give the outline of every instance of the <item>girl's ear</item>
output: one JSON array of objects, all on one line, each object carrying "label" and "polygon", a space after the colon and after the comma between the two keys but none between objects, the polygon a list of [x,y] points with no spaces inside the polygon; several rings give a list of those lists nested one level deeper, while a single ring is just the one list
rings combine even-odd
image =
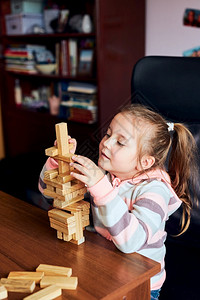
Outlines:
[{"label": "girl's ear", "polygon": [[155,158],[153,156],[145,155],[144,155],[141,160],[141,165],[144,170],[146,170],[150,168],[154,165],[155,161]]}]

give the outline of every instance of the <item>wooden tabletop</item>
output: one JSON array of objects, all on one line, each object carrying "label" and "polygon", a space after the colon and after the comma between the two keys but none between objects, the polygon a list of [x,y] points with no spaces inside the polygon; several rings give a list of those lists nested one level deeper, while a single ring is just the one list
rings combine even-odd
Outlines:
[{"label": "wooden tabletop", "polygon": [[[78,286],[76,291],[63,290],[62,295],[56,299],[122,299],[126,295],[126,299],[149,300],[150,294],[149,279],[154,275],[160,271],[160,264],[136,253],[130,254],[126,254],[122,253],[115,247],[113,243],[95,233],[84,231],[86,241],[82,244],[78,246],[74,244],[57,239],[55,230],[50,227],[47,212],[0,191],[0,278],[7,277],[10,271],[34,271],[39,264],[49,264],[63,266],[72,268],[72,276],[78,276]],[[27,294],[9,292],[9,299],[23,299]],[[136,293],[141,298],[135,298]]]}]

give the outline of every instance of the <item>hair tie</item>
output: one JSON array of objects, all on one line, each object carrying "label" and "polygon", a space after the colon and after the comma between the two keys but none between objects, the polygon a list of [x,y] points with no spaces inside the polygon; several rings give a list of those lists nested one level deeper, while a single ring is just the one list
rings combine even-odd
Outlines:
[{"label": "hair tie", "polygon": [[174,131],[174,123],[167,123],[168,127],[168,130],[169,132]]}]

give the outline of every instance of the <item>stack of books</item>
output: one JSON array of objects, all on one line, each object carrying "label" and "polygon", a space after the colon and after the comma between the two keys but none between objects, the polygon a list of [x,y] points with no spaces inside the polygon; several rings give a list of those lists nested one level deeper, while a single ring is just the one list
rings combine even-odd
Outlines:
[{"label": "stack of books", "polygon": [[67,108],[67,116],[69,120],[80,122],[84,123],[91,124],[95,123],[97,120],[97,89],[96,85],[88,83],[76,82],[70,82],[65,92],[62,92],[65,99],[68,99],[64,101],[61,101],[61,106]]},{"label": "stack of books", "polygon": [[6,65],[6,70],[15,72],[19,72],[23,73],[32,74],[38,73],[35,67],[36,63],[36,57],[39,56],[46,51],[46,47],[45,46],[37,45],[30,45],[26,44],[28,45],[11,45],[6,48],[4,52],[5,63]]}]

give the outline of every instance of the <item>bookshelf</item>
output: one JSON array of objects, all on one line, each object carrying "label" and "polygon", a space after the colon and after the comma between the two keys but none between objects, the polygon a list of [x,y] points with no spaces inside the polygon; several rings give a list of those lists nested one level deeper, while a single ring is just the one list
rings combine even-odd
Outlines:
[{"label": "bookshelf", "polygon": [[[80,71],[74,75],[69,72],[65,72],[60,69],[53,74],[45,74],[39,73],[29,74],[18,71],[9,70],[6,66],[5,59],[1,64],[1,94],[2,104],[3,126],[5,145],[5,152],[7,157],[14,157],[29,153],[36,153],[43,154],[44,149],[50,146],[55,135],[55,124],[62,121],[68,122],[69,134],[77,139],[80,153],[93,157],[97,155],[97,145],[104,129],[113,115],[121,105],[128,102],[130,98],[130,91],[131,73],[133,66],[139,58],[144,57],[144,24],[145,0],[111,0],[107,1],[101,0],[68,0],[69,9],[72,14],[90,14],[93,24],[93,29],[91,33],[80,33],[74,32],[7,35],[5,20],[4,16],[11,13],[10,2],[9,0],[0,1],[1,24],[1,44],[4,50],[10,45],[43,45],[54,54],[56,59],[56,45],[62,48],[62,41],[76,40],[79,54],[82,42],[88,40],[93,42],[92,53],[93,57],[92,71],[85,74]],[[14,90],[16,79],[19,80],[23,95],[30,95],[31,90],[36,90],[42,86],[48,86],[53,94],[60,82],[77,82],[96,85],[97,89],[96,101],[97,111],[97,121],[92,124],[88,124],[75,120],[68,120],[66,116],[62,113],[57,116],[50,114],[49,110],[42,107],[35,109],[28,107],[15,105]],[[67,1],[58,0],[56,3],[64,4]],[[63,68],[63,60],[61,66]]]}]

